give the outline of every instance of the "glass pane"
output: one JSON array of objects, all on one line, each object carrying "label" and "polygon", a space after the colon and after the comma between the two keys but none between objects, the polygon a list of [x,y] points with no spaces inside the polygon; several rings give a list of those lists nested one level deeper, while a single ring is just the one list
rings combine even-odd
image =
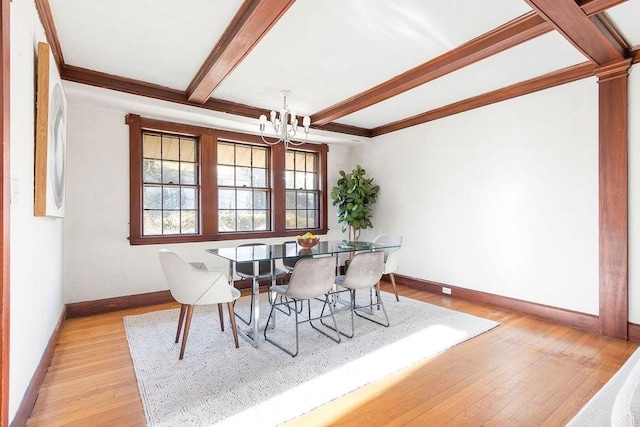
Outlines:
[{"label": "glass pane", "polygon": [[285,188],[290,189],[295,189],[294,172],[290,171],[286,171],[285,174]]},{"label": "glass pane", "polygon": [[166,160],[179,160],[180,148],[180,141],[179,137],[163,135],[162,140],[162,158]]},{"label": "glass pane", "polygon": [[188,138],[182,137],[180,147],[180,160],[186,162],[197,162],[196,155],[196,140],[192,138]]},{"label": "glass pane", "polygon": [[156,235],[162,235],[162,211],[143,211],[143,236]]},{"label": "glass pane", "polygon": [[196,163],[186,163],[180,162],[180,183],[189,185],[190,184],[196,184]]},{"label": "glass pane", "polygon": [[316,193],[308,192],[307,195],[307,208],[310,209],[318,209],[317,200],[317,195]]},{"label": "glass pane", "polygon": [[219,224],[218,228],[220,232],[225,232],[236,231],[236,214],[234,210],[219,210],[218,214],[218,218]]},{"label": "glass pane", "polygon": [[234,165],[234,145],[226,143],[218,143],[218,147],[217,154],[218,158],[217,160],[218,164],[230,165]]},{"label": "glass pane", "polygon": [[285,165],[286,170],[294,170],[294,164],[295,152],[287,150],[286,154],[286,158]]},{"label": "glass pane", "polygon": [[144,133],[143,136],[143,157],[148,158],[161,159],[161,139],[160,135]]},{"label": "glass pane", "polygon": [[316,189],[316,174],[314,173],[306,173],[305,176],[305,189],[312,190]]},{"label": "glass pane", "polygon": [[226,166],[218,165],[217,167],[218,181],[218,185],[225,186],[235,186],[234,174],[235,168],[232,166]]},{"label": "glass pane", "polygon": [[307,207],[307,193],[302,191],[298,191],[300,192],[297,192],[297,198],[296,207],[299,209],[306,209]]},{"label": "glass pane", "polygon": [[237,192],[237,209],[253,209],[253,190],[243,190],[239,189]]},{"label": "glass pane", "polygon": [[235,164],[238,166],[244,166],[251,167],[251,160],[252,148],[247,146],[236,145],[236,160]]},{"label": "glass pane", "polygon": [[168,234],[180,234],[180,211],[163,211],[163,234],[167,235]]},{"label": "glass pane", "polygon": [[181,187],[181,209],[186,209],[193,210],[197,209],[198,205],[196,197],[197,196],[196,189],[188,187]]},{"label": "glass pane", "polygon": [[253,172],[253,187],[266,188],[267,186],[266,170],[264,169],[255,169],[254,167]]},{"label": "glass pane", "polygon": [[305,154],[307,153],[301,152],[295,152],[295,170],[298,171],[304,171],[305,169]]},{"label": "glass pane", "polygon": [[235,196],[235,190],[220,189],[218,195],[218,205],[219,209],[236,209]]},{"label": "glass pane", "polygon": [[295,188],[298,189],[304,189],[305,187],[305,182],[306,174],[303,172],[295,172]]},{"label": "glass pane", "polygon": [[291,190],[287,190],[286,193],[286,209],[295,209],[296,207],[296,192]]},{"label": "glass pane", "polygon": [[306,171],[309,172],[315,172],[316,170],[316,161],[317,155],[313,153],[306,153]]},{"label": "glass pane", "polygon": [[179,162],[169,161],[162,161],[162,182],[166,184],[167,183],[179,184]]},{"label": "glass pane", "polygon": [[143,159],[143,182],[154,183],[161,183],[161,160],[155,160]]},{"label": "glass pane", "polygon": [[267,150],[260,148],[255,148],[254,146],[253,150],[253,154],[252,165],[255,168],[259,168],[266,169],[267,165]]},{"label": "glass pane", "polygon": [[197,226],[197,211],[193,210],[187,211],[182,211],[181,220],[181,233],[198,233]]},{"label": "glass pane", "polygon": [[253,209],[268,209],[268,192],[264,191],[254,191],[253,196]]},{"label": "glass pane", "polygon": [[267,225],[267,212],[269,211],[261,210],[257,210],[259,211],[254,211],[254,230],[268,230]]},{"label": "glass pane", "polygon": [[162,188],[157,186],[144,186],[143,191],[143,209],[162,209]]},{"label": "glass pane", "polygon": [[253,231],[253,211],[249,210],[237,210],[237,231]]},{"label": "glass pane", "polygon": [[163,209],[166,210],[172,209],[176,210],[180,208],[180,187],[163,187]]},{"label": "glass pane", "polygon": [[309,210],[308,212],[307,210],[307,226],[310,228],[318,228],[319,226],[317,211],[313,210]]},{"label": "glass pane", "polygon": [[308,228],[307,225],[307,215],[305,210],[298,210],[297,213],[296,218],[297,228]]},{"label": "glass pane", "polygon": [[247,167],[236,167],[236,186],[241,187],[245,186],[247,187],[251,187],[251,168]]},{"label": "glass pane", "polygon": [[294,210],[286,210],[286,229],[295,229],[297,228],[296,223],[296,211]]}]

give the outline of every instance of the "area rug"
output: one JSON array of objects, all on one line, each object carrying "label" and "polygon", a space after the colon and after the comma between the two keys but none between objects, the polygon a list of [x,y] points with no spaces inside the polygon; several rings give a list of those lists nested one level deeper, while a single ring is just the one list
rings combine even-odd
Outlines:
[{"label": "area rug", "polygon": [[[225,332],[220,331],[218,313],[216,307],[200,306],[195,308],[184,359],[178,361],[179,345],[174,343],[179,309],[165,310],[124,318],[127,337],[148,425],[161,426],[259,425],[264,426],[278,425],[358,388],[432,356],[495,327],[499,323],[403,297],[397,302],[394,295],[382,292],[382,297],[392,326],[386,328],[356,317],[354,339],[343,338],[341,343],[335,343],[305,324],[300,325],[300,351],[297,357],[292,357],[261,338],[257,349],[240,337],[240,348],[235,348],[230,326],[225,326]],[[291,317],[278,313],[276,328],[278,338],[291,346],[295,345],[295,326]],[[347,310],[337,313],[338,327],[350,328],[350,316]],[[249,297],[243,297],[237,302],[236,310],[248,312]],[[269,306],[265,296],[261,295],[261,317],[266,320]],[[375,309],[375,317],[383,314]],[[225,309],[225,323],[229,319]]]}]

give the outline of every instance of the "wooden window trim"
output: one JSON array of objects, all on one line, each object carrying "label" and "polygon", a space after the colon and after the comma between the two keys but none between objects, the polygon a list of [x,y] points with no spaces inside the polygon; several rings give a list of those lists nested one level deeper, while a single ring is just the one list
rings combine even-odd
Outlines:
[{"label": "wooden window trim", "polygon": [[[130,226],[129,241],[131,245],[161,244],[269,238],[294,236],[303,232],[309,231],[315,234],[326,234],[328,230],[327,216],[328,212],[328,201],[327,160],[328,146],[324,144],[305,144],[294,149],[319,153],[319,169],[320,215],[318,228],[299,230],[286,230],[285,223],[286,190],[285,185],[285,151],[283,143],[268,147],[259,136],[204,127],[176,123],[140,117],[135,114],[128,114],[125,123],[129,126],[130,180]],[[200,233],[195,235],[142,236],[142,134],[143,130],[170,133],[196,137],[200,142]],[[225,141],[254,144],[270,148],[272,197],[272,230],[232,233],[218,233],[217,208],[218,204],[216,171],[217,157],[217,143],[219,139]]]}]

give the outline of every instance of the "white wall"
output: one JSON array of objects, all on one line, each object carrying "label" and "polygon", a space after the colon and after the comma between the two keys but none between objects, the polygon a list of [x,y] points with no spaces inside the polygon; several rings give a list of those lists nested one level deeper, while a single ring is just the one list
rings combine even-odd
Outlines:
[{"label": "white wall", "polygon": [[[129,232],[129,128],[124,122],[126,114],[140,112],[122,110],[115,107],[107,109],[79,102],[70,102],[68,128],[68,170],[64,257],[65,302],[70,303],[157,291],[167,289],[157,258],[157,251],[164,246],[170,248],[191,261],[204,261],[210,269],[228,269],[227,263],[219,258],[203,252],[208,248],[236,245],[239,241],[229,241],[163,245],[130,246],[127,239]],[[329,151],[329,177],[330,187],[337,179],[339,169],[352,169],[352,149],[338,145],[331,145]],[[342,235],[332,208],[329,212],[329,239],[341,239]],[[183,116],[175,121],[184,122]]]},{"label": "white wall", "polygon": [[598,243],[597,82],[591,78],[456,115],[375,138],[371,146],[356,152],[356,159],[382,187],[374,218],[375,232],[369,232],[369,238],[378,232],[399,233],[404,235],[400,274],[596,315],[598,311]]},{"label": "white wall", "polygon": [[33,217],[34,174],[35,62],[38,41],[45,41],[44,33],[36,13],[34,2],[26,1],[15,1],[10,4],[11,24],[11,66],[10,70],[11,88],[11,129],[11,194],[10,279],[11,283],[10,382],[9,420],[13,419],[40,360],[63,309],[62,290],[62,240],[64,219]]},{"label": "white wall", "polygon": [[629,235],[629,321],[640,325],[640,65],[637,64],[630,69],[629,86]]}]

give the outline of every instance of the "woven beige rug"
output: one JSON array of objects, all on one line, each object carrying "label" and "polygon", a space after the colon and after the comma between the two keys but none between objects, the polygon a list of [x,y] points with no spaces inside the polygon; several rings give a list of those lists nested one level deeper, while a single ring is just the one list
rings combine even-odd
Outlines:
[{"label": "woven beige rug", "polygon": [[[382,293],[391,325],[386,328],[356,317],[356,336],[351,339],[345,338],[338,344],[318,333],[307,324],[300,325],[300,354],[293,358],[260,337],[259,349],[254,348],[240,337],[240,349],[234,347],[230,325],[221,333],[216,307],[195,307],[184,360],[178,361],[179,345],[174,343],[179,309],[167,310],[124,318],[130,349],[148,424],[152,426],[278,425],[353,390],[432,356],[495,327],[499,323],[403,297],[397,302],[392,294]],[[278,312],[276,331],[282,341],[295,345],[295,331],[292,319]],[[351,319],[347,310],[338,314],[338,325],[348,326]],[[265,297],[261,295],[261,310],[265,321],[269,308]],[[237,304],[237,310],[248,310],[248,297],[242,297]]]}]

